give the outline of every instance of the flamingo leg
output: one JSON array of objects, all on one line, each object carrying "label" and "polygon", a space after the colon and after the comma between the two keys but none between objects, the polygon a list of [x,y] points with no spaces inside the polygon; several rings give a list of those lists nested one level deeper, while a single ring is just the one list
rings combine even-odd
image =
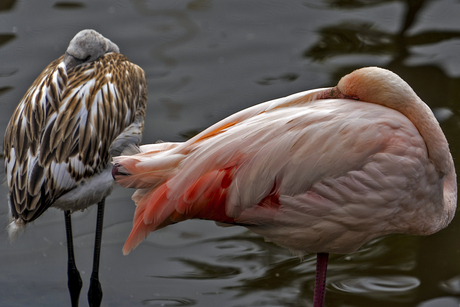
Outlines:
[{"label": "flamingo leg", "polygon": [[75,263],[73,243],[72,229],[70,211],[65,211],[65,220],[67,241],[68,263],[68,287],[71,299],[71,303],[72,307],[78,307],[79,303],[79,297],[82,286],[82,281],[78,270]]},{"label": "flamingo leg", "polygon": [[317,253],[317,262],[316,273],[315,286],[313,302],[313,307],[323,307],[325,300],[325,292],[326,278],[328,258],[329,254],[327,253]]},{"label": "flamingo leg", "polygon": [[95,241],[93,261],[93,268],[90,281],[90,285],[88,293],[88,301],[90,307],[99,307],[101,304],[103,294],[101,285],[99,279],[99,271],[100,255],[102,235],[103,226],[103,222],[105,202],[105,198],[98,203],[97,222],[96,228]]}]

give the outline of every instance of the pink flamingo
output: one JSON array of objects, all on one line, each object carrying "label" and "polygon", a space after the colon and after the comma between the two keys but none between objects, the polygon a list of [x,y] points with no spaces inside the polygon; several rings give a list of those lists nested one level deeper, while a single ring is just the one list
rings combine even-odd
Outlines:
[{"label": "pink flamingo", "polygon": [[135,155],[114,157],[113,176],[119,185],[138,189],[133,196],[136,206],[133,228],[122,250],[126,255],[141,242],[150,232],[174,223],[191,218],[207,219],[219,222],[240,225],[297,254],[317,253],[317,272],[313,306],[323,306],[328,253],[352,253],[371,239],[391,233],[429,235],[446,227],[452,219],[456,208],[457,190],[455,169],[446,138],[430,109],[400,77],[390,71],[375,67],[358,69],[342,78],[336,87],[307,91],[257,105],[237,113],[221,121],[184,143],[163,143],[141,146]]}]

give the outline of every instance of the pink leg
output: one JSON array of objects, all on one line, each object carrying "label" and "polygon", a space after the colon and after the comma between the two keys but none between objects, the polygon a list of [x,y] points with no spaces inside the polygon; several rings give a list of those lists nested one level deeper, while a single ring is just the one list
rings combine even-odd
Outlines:
[{"label": "pink leg", "polygon": [[313,302],[313,307],[324,307],[325,295],[326,275],[327,271],[328,253],[317,253],[317,262],[316,273],[315,286]]}]

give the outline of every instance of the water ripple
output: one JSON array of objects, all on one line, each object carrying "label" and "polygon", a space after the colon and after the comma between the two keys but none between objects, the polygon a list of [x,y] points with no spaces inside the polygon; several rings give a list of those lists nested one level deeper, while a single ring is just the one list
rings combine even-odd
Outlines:
[{"label": "water ripple", "polygon": [[[168,278],[191,279],[219,279],[230,278],[239,274],[240,274],[240,269],[236,267],[215,265],[210,264],[205,262],[182,258],[176,258],[176,260],[182,262],[186,266],[193,270],[179,275],[167,276],[163,276],[163,278]],[[162,277],[160,276],[154,276],[157,277]]]},{"label": "water ripple", "polygon": [[142,305],[153,306],[192,306],[196,304],[196,301],[192,300],[193,299],[181,298],[156,298],[154,299],[150,299],[142,301]]},{"label": "water ripple", "polygon": [[419,286],[421,282],[417,278],[409,276],[404,276],[392,275],[394,276],[370,277],[351,278],[332,283],[332,287],[338,290],[345,292],[359,294],[366,294],[371,295],[387,293],[403,292],[411,290]]}]

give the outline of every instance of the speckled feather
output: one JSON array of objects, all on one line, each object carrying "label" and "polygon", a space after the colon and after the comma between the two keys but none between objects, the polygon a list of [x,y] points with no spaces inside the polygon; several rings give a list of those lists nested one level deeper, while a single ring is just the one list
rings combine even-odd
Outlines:
[{"label": "speckled feather", "polygon": [[[110,166],[111,156],[118,154],[130,143],[136,144],[140,142],[146,108],[147,86],[144,71],[121,54],[110,52],[91,62],[78,65],[67,70],[63,56],[49,64],[31,86],[14,112],[6,131],[4,141],[4,152],[11,213],[16,222],[25,223],[33,221],[58,200]],[[90,205],[88,200],[73,199],[73,205],[68,210],[82,209]],[[97,196],[103,199],[111,190],[107,188],[104,195]]]},{"label": "speckled feather", "polygon": [[113,173],[117,182],[123,186],[140,188],[133,196],[137,206],[132,231],[122,250],[127,253],[138,245],[151,231],[188,218],[204,218],[226,223],[240,224],[295,253],[351,253],[373,238],[390,233],[403,233],[427,235],[446,227],[454,216],[457,193],[455,169],[446,139],[431,111],[402,79],[393,73],[379,68],[364,68],[344,77],[335,88],[308,91],[254,106],[233,115],[216,124],[184,143],[167,143],[142,146],[137,155],[115,157]]}]

